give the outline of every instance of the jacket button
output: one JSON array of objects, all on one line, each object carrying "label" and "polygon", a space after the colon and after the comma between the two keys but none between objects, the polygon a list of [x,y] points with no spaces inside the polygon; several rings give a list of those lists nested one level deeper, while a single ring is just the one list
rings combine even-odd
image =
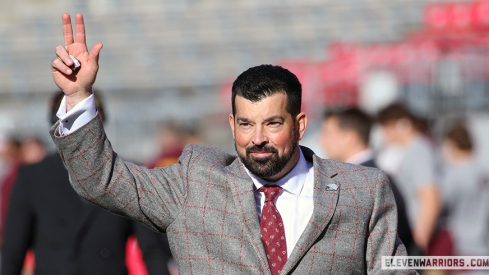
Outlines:
[{"label": "jacket button", "polygon": [[103,248],[100,252],[101,256],[104,258],[108,258],[110,255],[110,250],[107,248]]}]

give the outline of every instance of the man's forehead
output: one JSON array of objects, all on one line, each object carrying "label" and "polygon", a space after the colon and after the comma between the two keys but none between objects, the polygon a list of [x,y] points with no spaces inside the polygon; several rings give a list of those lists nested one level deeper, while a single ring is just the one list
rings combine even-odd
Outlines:
[{"label": "man's forehead", "polygon": [[241,96],[236,96],[235,105],[236,111],[236,115],[240,114],[247,115],[257,115],[259,114],[263,115],[267,114],[272,115],[272,114],[277,115],[281,114],[288,113],[287,108],[287,100],[285,95],[278,93],[262,98],[257,101],[250,100],[245,98]]},{"label": "man's forehead", "polygon": [[390,119],[390,120],[385,121],[381,123],[381,126],[385,128],[386,127],[392,128],[396,126],[396,125],[399,120],[394,119]]},{"label": "man's forehead", "polygon": [[322,125],[324,130],[339,132],[345,132],[349,130],[351,130],[350,129],[342,127],[340,124],[340,121],[338,117],[336,116],[329,116],[324,120]]}]

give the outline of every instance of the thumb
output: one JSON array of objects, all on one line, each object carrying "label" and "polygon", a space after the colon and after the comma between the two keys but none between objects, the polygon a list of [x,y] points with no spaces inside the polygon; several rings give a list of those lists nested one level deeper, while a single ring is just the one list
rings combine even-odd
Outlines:
[{"label": "thumb", "polygon": [[93,61],[98,62],[99,58],[99,54],[101,49],[103,48],[103,44],[101,43],[96,43],[92,48],[89,55],[92,62]]}]

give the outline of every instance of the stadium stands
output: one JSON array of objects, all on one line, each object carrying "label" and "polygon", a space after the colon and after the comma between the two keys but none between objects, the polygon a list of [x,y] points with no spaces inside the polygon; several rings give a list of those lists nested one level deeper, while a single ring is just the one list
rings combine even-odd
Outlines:
[{"label": "stadium stands", "polygon": [[[29,131],[45,131],[44,117],[37,115],[26,115],[21,111],[31,104],[40,104],[55,87],[48,68],[56,46],[63,43],[61,31],[61,13],[84,13],[87,27],[87,41],[90,46],[99,41],[104,43],[100,62],[101,67],[96,86],[109,97],[109,131],[117,132],[124,131],[114,143],[122,154],[127,154],[136,159],[145,159],[154,149],[144,141],[131,145],[132,140],[139,140],[142,132],[150,136],[153,125],[165,118],[176,116],[192,119],[201,119],[214,113],[228,111],[219,98],[219,87],[250,66],[263,63],[275,63],[289,60],[290,67],[295,59],[310,61],[315,70],[311,77],[311,68],[303,69],[307,76],[304,84],[309,91],[316,91],[305,100],[313,107],[324,107],[316,104],[325,100],[331,104],[357,104],[357,63],[340,61],[331,64],[327,61],[334,58],[329,45],[337,41],[341,45],[381,45],[388,42],[387,51],[396,51],[408,33],[420,38],[426,34],[414,31],[425,29],[425,25],[436,27],[438,15],[429,13],[431,5],[444,5],[444,1],[408,0],[350,0],[346,1],[320,0],[227,1],[219,0],[202,1],[188,0],[175,1],[97,0],[82,1],[32,0],[3,2],[0,12],[0,78],[0,118],[0,130],[11,130],[12,126]],[[407,85],[405,93],[425,95],[426,85]],[[322,88],[310,81],[316,75],[328,80],[327,85]],[[419,79],[426,75],[422,72],[409,70],[403,77]],[[374,52],[375,46],[359,46],[356,50]],[[419,67],[431,68],[429,64],[418,63]],[[473,2],[459,0],[460,5]],[[423,101],[415,96],[412,101]],[[397,66],[400,71],[407,66]],[[221,127],[226,121],[217,123]]]}]

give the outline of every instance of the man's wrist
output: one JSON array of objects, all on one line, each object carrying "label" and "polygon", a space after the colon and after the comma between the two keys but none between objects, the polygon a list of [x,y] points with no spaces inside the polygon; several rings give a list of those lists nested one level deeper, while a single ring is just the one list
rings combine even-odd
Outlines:
[{"label": "man's wrist", "polygon": [[87,98],[92,94],[92,90],[90,89],[88,90],[81,90],[76,92],[69,95],[65,95],[66,99],[66,112],[68,112],[72,109],[79,103]]},{"label": "man's wrist", "polygon": [[57,113],[60,122],[58,128],[59,136],[64,136],[69,134],[75,131],[80,128],[91,120],[97,115],[97,111],[95,105],[94,98],[93,94],[81,101],[73,108],[68,112],[64,111],[67,109],[66,102],[66,97],[63,98]]}]

